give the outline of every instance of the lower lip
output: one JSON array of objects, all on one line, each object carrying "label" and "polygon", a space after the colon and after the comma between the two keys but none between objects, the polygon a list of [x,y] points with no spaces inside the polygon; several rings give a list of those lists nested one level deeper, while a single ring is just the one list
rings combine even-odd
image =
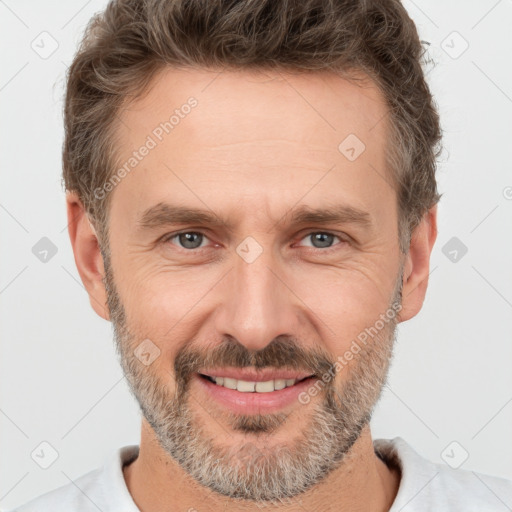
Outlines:
[{"label": "lower lip", "polygon": [[282,409],[295,403],[299,403],[299,395],[313,385],[316,377],[310,377],[291,386],[283,389],[265,393],[251,392],[242,392],[217,385],[208,379],[195,374],[194,377],[202,387],[213,399],[233,412],[241,414],[254,414],[278,412]]}]

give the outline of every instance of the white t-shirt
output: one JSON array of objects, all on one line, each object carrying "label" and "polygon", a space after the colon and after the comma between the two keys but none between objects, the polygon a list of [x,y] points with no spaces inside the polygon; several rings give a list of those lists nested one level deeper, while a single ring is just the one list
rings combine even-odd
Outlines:
[{"label": "white t-shirt", "polygon": [[[374,439],[375,452],[389,465],[398,465],[401,470],[401,479],[397,495],[389,512],[444,512],[448,511],[475,512],[501,512],[512,509],[512,481],[462,469],[453,469],[444,464],[433,463],[421,456],[402,438],[398,437],[392,439]],[[133,500],[126,486],[122,469],[123,465],[132,462],[138,455],[139,445],[123,447],[115,451],[102,468],[91,471],[71,483],[49,492],[10,512],[99,512],[140,512]]]}]

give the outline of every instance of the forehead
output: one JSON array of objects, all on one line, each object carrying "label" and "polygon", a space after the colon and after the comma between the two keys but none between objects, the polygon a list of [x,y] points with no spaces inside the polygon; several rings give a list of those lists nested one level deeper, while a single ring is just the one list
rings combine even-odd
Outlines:
[{"label": "forehead", "polygon": [[378,136],[381,131],[375,127],[386,114],[385,100],[373,82],[359,71],[356,75],[358,83],[350,82],[334,72],[303,73],[299,74],[281,71],[245,70],[217,71],[201,69],[181,69],[163,68],[153,79],[148,93],[124,107],[119,117],[124,122],[119,127],[120,135],[129,139],[133,128],[149,133],[160,123],[165,122],[191,98],[195,98],[198,104],[192,111],[194,119],[193,123],[180,123],[180,130],[173,130],[173,138],[184,138],[195,143],[194,136],[200,139],[201,145],[243,142],[254,137],[265,135],[270,139],[289,139],[295,142],[319,143],[326,148],[332,149],[332,145],[349,130],[370,142],[370,135]]},{"label": "forehead", "polygon": [[154,204],[166,202],[219,206],[221,200],[227,210],[229,198],[234,209],[239,208],[241,200],[256,208],[264,206],[267,212],[274,209],[275,203],[287,209],[307,193],[312,203],[327,193],[334,200],[349,197],[370,208],[377,189],[384,193],[390,193],[385,167],[385,150],[387,139],[387,109],[380,91],[367,79],[359,86],[334,73],[291,74],[280,71],[220,71],[166,68],[156,75],[147,94],[126,106],[120,113],[117,134],[118,167],[124,166],[123,178],[112,192],[112,208],[123,208],[123,215],[133,221],[135,216]]}]

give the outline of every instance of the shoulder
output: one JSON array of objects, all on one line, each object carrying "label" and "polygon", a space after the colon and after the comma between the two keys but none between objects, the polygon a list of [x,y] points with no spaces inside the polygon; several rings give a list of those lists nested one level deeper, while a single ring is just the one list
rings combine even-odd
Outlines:
[{"label": "shoulder", "polygon": [[[88,512],[94,510],[98,510],[91,501],[98,492],[97,486],[101,478],[101,468],[98,468],[63,486],[48,492],[14,509],[9,512],[39,512],[67,510],[72,511]],[[91,495],[90,501],[86,498]]]},{"label": "shoulder", "polygon": [[105,512],[118,509],[122,505],[121,509],[127,512],[138,512],[124,481],[122,466],[137,457],[138,451],[138,445],[121,447],[111,454],[106,461],[104,466],[93,470],[72,481],[67,484],[42,495],[9,512],[96,512],[100,511]]},{"label": "shoulder", "polygon": [[418,454],[403,438],[397,437],[393,439],[378,439],[374,441],[374,449],[386,462],[399,467],[402,474],[398,492],[390,512],[401,510],[413,512],[418,512],[430,510],[443,510],[471,512],[475,511],[499,511],[512,507],[512,481],[505,479],[459,468],[455,469],[445,464],[432,462]]}]

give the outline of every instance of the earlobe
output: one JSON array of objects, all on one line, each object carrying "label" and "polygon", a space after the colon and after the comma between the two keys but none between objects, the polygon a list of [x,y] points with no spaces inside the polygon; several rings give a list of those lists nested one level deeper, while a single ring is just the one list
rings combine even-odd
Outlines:
[{"label": "earlobe", "polygon": [[74,192],[67,191],[66,196],[66,200],[68,224],[68,230],[73,250],[75,262],[80,276],[86,290],[89,296],[90,303],[96,313],[106,320],[110,320],[107,304],[107,295],[103,281],[104,273],[104,264],[96,232],[86,213],[82,203],[77,194]]},{"label": "earlobe", "polygon": [[437,205],[434,205],[425,215],[412,234],[408,253],[405,259],[403,278],[402,299],[402,309],[400,312],[400,321],[408,320],[416,315],[420,311],[423,304],[427,289],[430,265],[430,257],[437,235]]}]

